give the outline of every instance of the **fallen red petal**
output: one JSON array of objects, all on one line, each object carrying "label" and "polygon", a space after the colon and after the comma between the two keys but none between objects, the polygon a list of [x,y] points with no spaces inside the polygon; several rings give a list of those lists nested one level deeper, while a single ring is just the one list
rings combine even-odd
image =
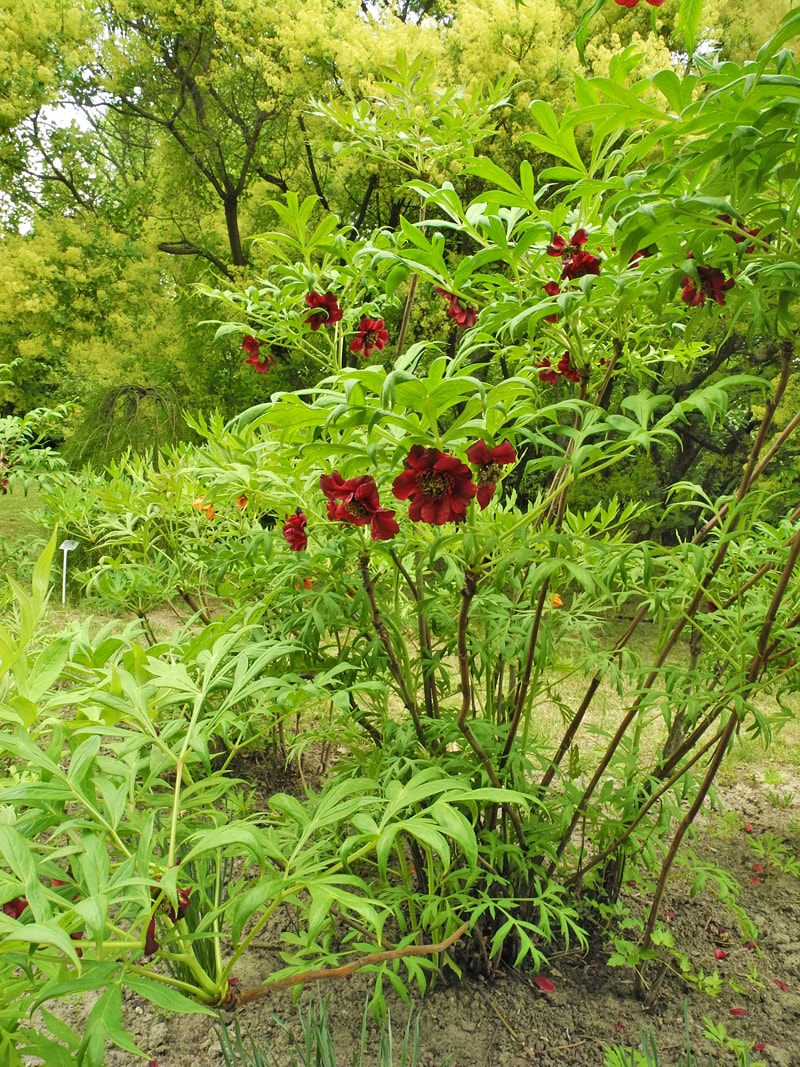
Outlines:
[{"label": "fallen red petal", "polygon": [[717,949],[715,952],[715,958],[718,960],[723,960],[728,958],[729,954],[728,952],[722,949]]},{"label": "fallen red petal", "polygon": [[677,918],[677,913],[671,910],[665,910],[664,915],[666,920],[670,922]]},{"label": "fallen red petal", "polygon": [[737,1017],[742,1017],[747,1014],[747,1010],[743,1008],[732,1008],[728,1010],[730,1014]]},{"label": "fallen red petal", "polygon": [[617,1033],[619,1033],[623,1028],[623,1024],[622,1020],[619,1020],[616,1026],[615,1031]]},{"label": "fallen red petal", "polygon": [[550,993],[555,991],[555,985],[547,978],[541,975],[539,975],[534,978],[534,982],[539,989],[544,992]]},{"label": "fallen red petal", "polygon": [[752,869],[754,872],[761,873],[763,870],[763,865],[758,863],[752,865]]},{"label": "fallen red petal", "polygon": [[752,824],[747,823],[749,824],[745,824],[744,828],[744,832],[750,834],[748,833],[752,833],[753,829],[753,828]]},{"label": "fallen red petal", "polygon": [[749,940],[744,943],[743,947],[750,950],[755,950],[759,947],[756,942],[752,940]]},{"label": "fallen red petal", "polygon": [[774,979],[775,984],[781,991],[788,992],[789,988],[787,984],[781,980]]},{"label": "fallen red petal", "polygon": [[765,1043],[755,1043],[751,1046],[753,1051],[764,1051],[766,1047]]},{"label": "fallen red petal", "polygon": [[761,884],[762,879],[761,879],[757,877],[750,877],[749,880],[751,884],[757,885]]}]

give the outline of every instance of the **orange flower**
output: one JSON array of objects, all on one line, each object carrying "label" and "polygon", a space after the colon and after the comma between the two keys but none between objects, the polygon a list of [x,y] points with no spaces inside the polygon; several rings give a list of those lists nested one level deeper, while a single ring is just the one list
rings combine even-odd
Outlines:
[{"label": "orange flower", "polygon": [[236,508],[243,510],[247,508],[249,502],[248,498],[246,494],[242,494],[235,499]]},{"label": "orange flower", "polygon": [[558,593],[555,593],[552,598],[552,606],[555,608],[559,608],[563,606],[563,601],[561,597]]},{"label": "orange flower", "polygon": [[196,510],[204,512],[206,517],[209,521],[213,520],[215,516],[215,509],[213,503],[207,503],[204,498],[198,498],[193,502],[192,507]]}]

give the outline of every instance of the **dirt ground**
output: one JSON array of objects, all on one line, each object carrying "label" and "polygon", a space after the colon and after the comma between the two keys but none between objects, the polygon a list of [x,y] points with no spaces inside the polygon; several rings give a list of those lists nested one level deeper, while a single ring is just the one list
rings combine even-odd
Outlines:
[{"label": "dirt ground", "polygon": [[[789,1067],[800,1063],[800,877],[786,871],[787,862],[800,856],[800,824],[796,822],[794,797],[800,794],[800,777],[785,767],[780,773],[740,771],[719,791],[724,810],[708,812],[692,844],[698,858],[718,864],[741,884],[740,902],[758,930],[757,941],[747,944],[731,911],[708,889],[693,896],[690,888],[699,863],[684,864],[673,873],[661,915],[671,926],[678,947],[689,956],[695,973],[720,974],[722,991],[713,998],[685,983],[676,972],[668,972],[650,1009],[634,998],[630,970],[607,967],[607,955],[589,958],[576,954],[552,956],[546,974],[556,988],[543,993],[526,970],[501,972],[495,980],[438,986],[422,1001],[411,1004],[420,1021],[420,1067],[509,1067],[534,1063],[539,1067],[603,1067],[605,1046],[638,1046],[643,1031],[653,1031],[661,1067],[677,1065],[686,1046],[684,1014],[688,1003],[692,1048],[701,1063],[736,1064],[736,1057],[704,1038],[705,1019],[724,1026],[729,1035],[764,1048],[752,1053],[752,1062]],[[169,1018],[130,997],[128,1017],[136,1042],[164,1067],[218,1067],[225,1062],[211,1020],[200,1016]],[[297,1010],[289,992],[242,1008],[238,1018],[271,1050],[273,1067],[295,1067],[291,1041],[301,1038]],[[337,1049],[337,1067],[349,1067],[359,1037],[370,979],[360,976],[324,990]],[[267,950],[262,958],[254,956],[239,977],[244,987],[256,985],[276,966],[277,956]],[[398,1050],[409,1009],[398,999],[389,998]],[[117,1050],[109,1050],[106,1067],[127,1067],[143,1062]],[[376,1063],[373,1036],[365,1067]],[[316,989],[302,993],[301,1004],[320,995]],[[79,1014],[91,1006],[83,1002]]]}]

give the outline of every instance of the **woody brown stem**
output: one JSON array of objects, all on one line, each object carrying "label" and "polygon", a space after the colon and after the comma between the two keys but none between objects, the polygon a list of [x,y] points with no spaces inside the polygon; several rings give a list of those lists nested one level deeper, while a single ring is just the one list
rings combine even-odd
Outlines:
[{"label": "woody brown stem", "polygon": [[226,997],[220,1006],[228,1010],[235,1010],[244,1004],[272,995],[282,990],[314,982],[347,977],[364,967],[382,963],[405,957],[434,955],[445,951],[458,941],[468,929],[470,922],[465,922],[449,937],[440,943],[432,945],[413,945],[398,949],[369,954],[341,967],[313,970],[286,977],[240,993],[229,987]]},{"label": "woody brown stem", "polygon": [[408,684],[387,630],[379,611],[375,597],[374,588],[374,579],[369,575],[368,557],[363,555],[358,558],[363,583],[369,602],[373,626],[386,652],[392,674],[398,686],[404,705],[411,715],[419,742],[422,746],[426,748],[426,741],[416,703],[409,689]]},{"label": "woody brown stem", "polygon": [[[645,927],[642,946],[645,951],[652,946],[652,936],[666,888],[667,879],[681,842],[703,804],[732,738],[740,723],[739,716],[732,710],[720,737],[718,744],[697,794],[677,830],[663,863]],[[790,551],[761,627],[756,651],[748,667],[744,691],[749,692],[754,686],[766,662],[770,634],[800,553],[800,529],[792,539]],[[641,996],[644,990],[644,967],[636,974],[636,991]]]},{"label": "woody brown stem", "polygon": [[[471,604],[477,590],[477,576],[467,568],[462,589],[457,631],[457,646],[461,695],[461,704],[457,724],[470,747],[481,763],[494,787],[500,789],[502,785],[488,756],[474,735],[467,720],[472,704],[472,695],[467,634]],[[524,848],[525,842],[523,829],[517,811],[509,806],[508,813],[514,827],[520,847]]]},{"label": "woody brown stem", "polygon": [[515,702],[506,742],[500,760],[501,768],[505,767],[507,762],[517,733],[528,694],[535,656],[535,652],[545,603],[549,586],[549,580],[545,578],[541,587],[529,636],[526,657],[522,673],[517,683],[515,695]]},{"label": "woody brown stem", "polygon": [[[396,345],[396,358],[402,354],[404,347],[412,308],[415,298],[419,277],[417,274],[413,274],[410,281],[409,288],[404,307]],[[427,203],[423,201],[419,214],[419,222],[425,221]]]},{"label": "woody brown stem", "polygon": [[[568,825],[563,832],[556,851],[556,860],[562,855],[579,820],[585,813],[586,806],[627,731],[639,712],[646,695],[650,692],[668,656],[687,624],[693,620],[708,588],[724,561],[731,543],[731,537],[722,538],[716,553],[687,608],[674,625],[659,653],[654,665],[640,688],[639,693],[623,718],[575,809]],[[782,397],[787,384],[792,350],[791,345],[784,345],[782,370],[774,397],[767,402],[765,412],[751,450],[744,474],[734,497],[734,502],[739,503],[749,491],[766,464],[757,461],[773,419],[776,407]],[[694,544],[700,543],[717,523],[713,520],[704,526],[693,539]],[[717,522],[730,508],[726,503],[715,518]],[[730,524],[730,533],[736,528],[738,518],[734,515]],[[555,859],[550,865],[548,872],[551,876],[555,868]]]},{"label": "woody brown stem", "polygon": [[[590,706],[602,679],[599,672],[592,679],[579,707],[569,724],[556,753],[541,780],[541,788],[547,788],[556,770],[569,749],[573,739],[583,720]],[[614,645],[613,652],[619,652],[628,642],[647,612],[647,605],[643,603],[637,611],[627,630]]]}]

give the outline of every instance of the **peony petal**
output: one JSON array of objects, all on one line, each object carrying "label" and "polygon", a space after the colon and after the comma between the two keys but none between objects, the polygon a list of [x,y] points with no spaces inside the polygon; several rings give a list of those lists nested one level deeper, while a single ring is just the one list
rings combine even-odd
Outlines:
[{"label": "peony petal", "polygon": [[470,463],[477,466],[487,465],[491,461],[491,454],[484,440],[478,440],[467,449],[467,457]]},{"label": "peony petal", "polygon": [[371,538],[376,541],[392,539],[399,531],[399,526],[394,518],[395,512],[392,510],[379,508],[372,517],[371,524]]},{"label": "peony petal", "polygon": [[481,509],[485,509],[489,504],[495,493],[496,485],[492,483],[479,487],[476,496],[477,501]]}]

